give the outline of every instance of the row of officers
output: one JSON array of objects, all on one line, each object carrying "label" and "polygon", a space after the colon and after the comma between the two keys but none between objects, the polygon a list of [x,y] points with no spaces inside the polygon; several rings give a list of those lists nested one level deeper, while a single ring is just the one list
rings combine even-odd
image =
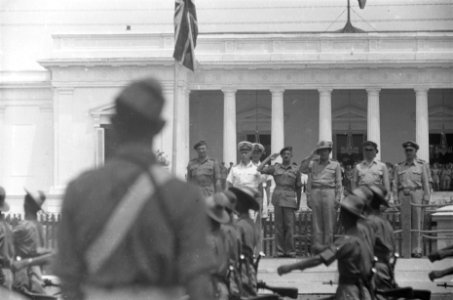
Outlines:
[{"label": "row of officers", "polygon": [[[275,188],[272,194],[272,202],[275,214],[275,232],[277,257],[295,257],[293,231],[295,219],[295,211],[300,208],[302,190],[301,173],[308,175],[306,189],[307,205],[312,211],[312,248],[315,253],[332,242],[336,228],[338,207],[343,195],[341,167],[337,161],[331,159],[332,141],[320,141],[315,150],[298,165],[292,161],[293,151],[292,147],[285,147],[278,153],[273,154],[260,161],[264,148],[261,144],[244,141],[238,144],[239,163],[230,168],[226,181],[226,187],[245,186],[258,190],[260,208],[254,219],[260,229],[262,207],[267,205],[263,199],[269,199],[269,188],[272,179],[275,183]],[[428,204],[431,190],[429,165],[416,156],[419,146],[414,142],[408,141],[402,144],[406,158],[395,166],[393,180],[393,198],[387,193],[386,199],[392,206],[405,202],[412,203],[410,215],[413,232],[411,238],[412,256],[418,258],[422,256],[421,234],[414,230],[422,230],[423,214],[420,204]],[[207,155],[207,142],[201,141],[193,145],[199,157],[190,160],[187,169],[187,180],[199,187],[204,196],[208,196],[222,190],[220,168],[218,162]],[[391,191],[388,167],[376,158],[378,151],[378,144],[367,140],[363,145],[364,160],[355,166],[351,189],[370,184],[382,185],[386,191]],[[280,155],[281,163],[271,163]]]}]

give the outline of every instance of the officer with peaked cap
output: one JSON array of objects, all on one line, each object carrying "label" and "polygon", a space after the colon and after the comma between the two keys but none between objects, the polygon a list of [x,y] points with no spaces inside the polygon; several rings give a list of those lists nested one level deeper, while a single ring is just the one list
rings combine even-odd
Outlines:
[{"label": "officer with peaked cap", "polygon": [[372,184],[375,185],[383,185],[386,190],[390,190],[389,172],[385,163],[383,163],[376,158],[378,151],[378,145],[371,141],[367,141],[363,143],[363,152],[364,160],[356,165],[353,172],[352,189],[354,189],[359,186]]},{"label": "officer with peaked cap", "polygon": [[[395,166],[394,176],[393,193],[399,203],[406,202],[417,204],[428,204],[430,199],[429,175],[427,173],[427,169],[425,165],[417,160],[416,155],[419,148],[418,144],[412,141],[407,141],[402,144],[405,154],[406,159]],[[421,207],[411,206],[411,219],[412,229],[417,230],[423,230],[423,212]],[[422,257],[422,245],[421,232],[411,232],[411,238],[412,256],[416,258]]]},{"label": "officer with peaked cap", "polygon": [[313,235],[312,250],[315,254],[333,242],[336,223],[336,216],[337,204],[341,200],[342,190],[341,168],[338,162],[330,159],[330,154],[332,150],[332,142],[328,141],[320,141],[312,155],[304,159],[301,163],[300,172],[308,174],[307,189],[306,193],[307,197],[307,204],[312,210],[312,229]]},{"label": "officer with peaked cap", "polygon": [[279,266],[277,270],[279,275],[285,274],[295,270],[302,270],[324,264],[328,266],[334,261],[338,261],[339,282],[335,296],[335,300],[347,300],[351,299],[364,300],[372,299],[372,286],[371,282],[372,274],[372,265],[373,253],[370,253],[364,241],[364,238],[361,232],[357,227],[358,220],[365,218],[363,211],[366,200],[361,197],[352,194],[341,201],[340,221],[345,230],[345,235],[338,239],[324,250],[318,254],[309,258],[293,264]]},{"label": "officer with peaked cap", "polygon": [[6,193],[3,187],[0,187],[0,285],[11,291],[13,280],[13,276],[11,270],[11,264],[15,257],[14,252],[13,236],[12,231],[10,225],[6,222],[4,214],[9,211],[9,206],[6,200]]},{"label": "officer with peaked cap", "polygon": [[207,143],[203,140],[198,142],[194,145],[193,149],[197,151],[197,157],[189,161],[187,168],[187,181],[199,186],[201,191],[204,196],[210,196],[217,192],[221,191],[221,181],[220,166],[217,160],[210,158],[207,154]]},{"label": "officer with peaked cap", "polygon": [[115,113],[112,118],[113,129],[119,141],[115,155],[101,167],[85,172],[69,183],[64,198],[62,209],[62,219],[59,229],[56,274],[62,281],[63,292],[71,299],[178,299],[184,289],[191,299],[206,300],[213,299],[212,286],[209,280],[211,270],[214,265],[214,258],[207,244],[208,217],[206,213],[206,206],[198,189],[174,177],[157,163],[152,151],[153,137],[160,132],[165,122],[161,115],[164,99],[161,86],[156,80],[148,78],[132,82],[121,91],[115,100]]},{"label": "officer with peaked cap", "polygon": [[227,187],[240,186],[246,186],[256,190],[258,190],[259,186],[261,182],[261,174],[256,170],[257,166],[251,160],[253,148],[253,143],[246,141],[242,141],[238,143],[238,150],[240,155],[240,159],[239,163],[232,167],[228,175],[227,180]]}]

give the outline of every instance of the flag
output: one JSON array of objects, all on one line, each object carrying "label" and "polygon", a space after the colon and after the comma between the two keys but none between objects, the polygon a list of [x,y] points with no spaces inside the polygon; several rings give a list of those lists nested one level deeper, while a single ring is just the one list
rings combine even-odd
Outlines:
[{"label": "flag", "polygon": [[186,67],[194,71],[195,61],[195,55],[194,50],[196,46],[196,41],[198,33],[197,17],[196,14],[195,6],[191,0],[176,0],[175,3],[174,26],[175,30],[175,46],[173,55],[174,59]]}]

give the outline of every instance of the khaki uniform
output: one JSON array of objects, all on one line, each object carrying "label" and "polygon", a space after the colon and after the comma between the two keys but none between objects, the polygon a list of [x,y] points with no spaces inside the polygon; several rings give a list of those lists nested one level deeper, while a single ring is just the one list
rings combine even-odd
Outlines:
[{"label": "khaki uniform", "polygon": [[192,183],[200,187],[202,194],[207,197],[213,195],[215,192],[216,184],[217,180],[221,180],[220,168],[219,164],[215,159],[207,158],[201,161],[197,158],[190,160],[190,161],[187,167],[187,180]]},{"label": "khaki uniform", "polygon": [[13,282],[13,278],[10,264],[15,257],[14,252],[13,236],[12,231],[9,225],[4,218],[3,214],[0,213],[0,273],[0,286],[2,286],[9,290],[11,290]]},{"label": "khaki uniform", "polygon": [[211,275],[212,280],[213,288],[215,292],[215,300],[228,300],[228,285],[227,276],[229,264],[229,258],[230,256],[227,237],[225,231],[219,228],[217,231],[211,232],[208,236],[208,245],[212,252],[216,263],[214,267],[213,271]]},{"label": "khaki uniform", "polygon": [[307,197],[308,203],[312,210],[312,229],[313,241],[312,247],[315,253],[333,242],[336,223],[336,216],[337,204],[341,200],[342,186],[341,169],[340,165],[337,161],[329,160],[324,164],[320,164],[320,160],[313,160],[311,161],[303,160],[300,169],[302,173],[308,173],[307,192]]},{"label": "khaki uniform", "polygon": [[356,165],[354,169],[353,181],[352,190],[359,186],[371,184],[382,185],[388,190],[390,189],[390,186],[388,170],[386,165],[376,159],[375,159],[369,163],[365,160]]},{"label": "khaki uniform", "polygon": [[[413,162],[407,162],[405,161],[398,164],[395,169],[393,186],[394,190],[394,195],[398,195],[398,199],[400,202],[407,201],[417,204],[429,203],[430,195],[429,179],[426,166],[415,159]],[[413,206],[411,209],[411,219],[412,229],[421,230],[424,216],[423,217],[422,208]],[[421,234],[414,231],[411,235],[412,252],[418,254],[422,252],[422,245]]]}]

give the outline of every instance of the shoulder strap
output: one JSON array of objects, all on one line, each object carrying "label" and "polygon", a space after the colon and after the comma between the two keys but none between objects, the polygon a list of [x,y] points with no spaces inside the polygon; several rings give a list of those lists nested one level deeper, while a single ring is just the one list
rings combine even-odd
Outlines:
[{"label": "shoulder strap", "polygon": [[[162,185],[171,178],[170,174],[166,173],[163,169],[154,165],[149,168],[149,173],[145,172],[138,176],[138,177],[120,201],[107,221],[103,229],[98,237],[88,248],[85,255],[88,270],[91,275],[98,271],[117,248],[120,243],[122,242],[134,223],[137,217],[146,203],[156,191],[156,185]],[[154,180],[151,180],[151,174],[154,175]]]}]

